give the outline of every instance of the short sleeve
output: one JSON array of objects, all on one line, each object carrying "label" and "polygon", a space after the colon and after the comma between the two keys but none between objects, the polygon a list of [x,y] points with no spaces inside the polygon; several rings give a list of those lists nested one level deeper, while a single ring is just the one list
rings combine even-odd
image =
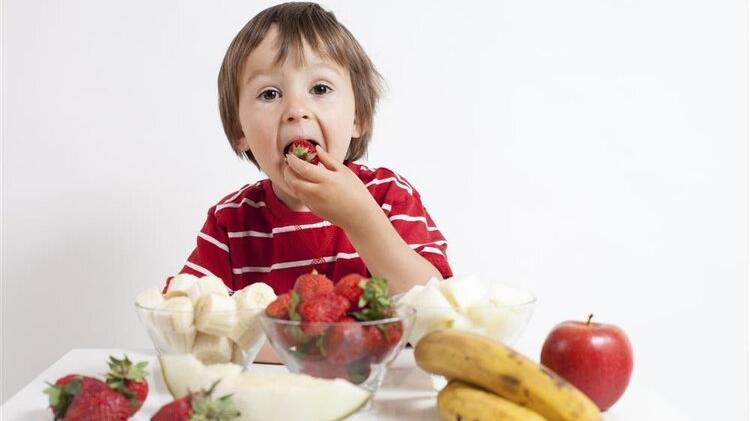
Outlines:
[{"label": "short sleeve", "polygon": [[405,195],[403,190],[394,198],[398,199],[392,203],[385,203],[383,207],[392,225],[409,246],[434,266],[444,278],[452,277],[452,271],[448,263],[447,254],[448,245],[446,240],[423,205],[420,196],[416,190],[404,180],[400,178],[402,185],[409,187]]}]

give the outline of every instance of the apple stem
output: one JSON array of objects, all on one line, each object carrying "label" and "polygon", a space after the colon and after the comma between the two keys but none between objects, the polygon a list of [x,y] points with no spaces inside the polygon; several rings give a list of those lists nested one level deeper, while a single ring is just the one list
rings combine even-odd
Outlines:
[{"label": "apple stem", "polygon": [[593,318],[593,314],[591,314],[588,316],[587,325],[588,326],[589,326],[592,318]]}]

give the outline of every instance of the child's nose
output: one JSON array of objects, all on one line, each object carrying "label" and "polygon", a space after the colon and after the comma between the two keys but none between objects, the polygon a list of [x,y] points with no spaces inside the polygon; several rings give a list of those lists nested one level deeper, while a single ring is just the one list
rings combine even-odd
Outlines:
[{"label": "child's nose", "polygon": [[302,109],[295,109],[293,110],[289,110],[289,111],[286,116],[285,120],[288,122],[293,122],[299,120],[304,120],[309,119],[309,114],[306,110]]},{"label": "child's nose", "polygon": [[309,109],[305,104],[303,100],[295,98],[290,98],[284,117],[285,122],[293,122],[299,120],[305,120],[310,118],[310,113]]}]

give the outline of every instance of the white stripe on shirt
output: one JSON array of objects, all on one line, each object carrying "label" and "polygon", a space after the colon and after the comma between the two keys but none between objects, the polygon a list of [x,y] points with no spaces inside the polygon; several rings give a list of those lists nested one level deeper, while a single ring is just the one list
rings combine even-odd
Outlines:
[{"label": "white stripe on shirt", "polygon": [[237,203],[227,203],[221,204],[216,206],[214,214],[223,209],[228,208],[238,208],[245,204],[255,208],[265,207],[266,206],[265,202],[261,201],[257,202],[251,201],[250,199],[244,198],[241,202]]},{"label": "white stripe on shirt", "polygon": [[254,237],[271,238],[276,234],[300,231],[310,229],[323,228],[333,225],[327,221],[321,221],[323,222],[303,225],[291,225],[273,228],[271,232],[246,231],[232,232],[228,232],[228,237],[231,238]]},{"label": "white stripe on shirt", "polygon": [[188,261],[184,265],[190,268],[207,276],[212,276],[216,277],[216,275],[215,275],[205,268],[192,262]]},{"label": "white stripe on shirt", "polygon": [[442,256],[444,256],[444,254],[441,249],[430,247],[426,247],[421,250],[423,252],[438,254]]},{"label": "white stripe on shirt", "polygon": [[233,268],[232,271],[235,274],[241,274],[251,272],[262,272],[267,273],[276,270],[310,265],[314,264],[334,262],[339,259],[344,260],[359,258],[359,253],[339,253],[336,255],[313,259],[294,261],[273,264],[269,267],[249,267]]},{"label": "white stripe on shirt", "polygon": [[258,185],[258,183],[254,183],[256,184],[249,184],[245,186],[240,189],[231,197],[223,201],[222,203],[228,203],[234,201],[242,192],[251,187]]},{"label": "white stripe on shirt", "polygon": [[202,232],[198,232],[198,237],[203,239],[213,244],[226,252],[229,252],[229,247],[225,244],[223,243],[211,236]]},{"label": "white stripe on shirt", "polygon": [[413,216],[403,214],[399,214],[388,217],[391,222],[398,220],[410,222],[422,222],[426,227],[428,231],[436,231],[439,229],[433,226],[429,226],[427,221],[425,217],[419,216]]},{"label": "white stripe on shirt", "polygon": [[372,185],[377,185],[392,182],[399,187],[403,189],[409,193],[409,195],[412,195],[412,188],[408,186],[403,184],[395,177],[390,177],[385,179],[374,179],[367,183],[364,187],[368,187]]}]

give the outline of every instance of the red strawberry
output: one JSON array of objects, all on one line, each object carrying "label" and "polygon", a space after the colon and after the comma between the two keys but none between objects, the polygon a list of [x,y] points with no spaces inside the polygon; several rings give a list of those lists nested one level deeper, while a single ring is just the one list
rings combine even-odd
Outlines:
[{"label": "red strawberry", "polygon": [[325,337],[324,343],[324,347],[327,359],[334,364],[346,364],[361,357],[367,353],[368,343],[368,339],[362,325],[352,318],[347,316],[343,318],[329,329]]},{"label": "red strawberry", "polygon": [[240,412],[236,410],[229,394],[216,400],[211,400],[211,394],[218,383],[217,380],[208,391],[203,390],[191,393],[184,397],[173,401],[161,407],[151,419],[151,421],[187,421],[191,419],[213,421],[221,421],[232,420],[240,416]]},{"label": "red strawberry", "polygon": [[[104,382],[97,379],[86,377],[75,377],[64,388],[78,389],[73,391],[74,397],[66,409],[56,413],[56,418],[65,421],[123,421],[129,418],[131,409],[129,400],[119,393],[113,390]],[[52,401],[52,394],[49,399]]]},{"label": "red strawberry", "polygon": [[58,379],[54,385],[50,385],[44,392],[48,397],[49,404],[55,419],[59,419],[63,417],[74,397],[79,392],[84,381],[89,382],[95,379],[76,374],[69,374]]},{"label": "red strawberry", "polygon": [[367,279],[358,273],[352,273],[341,278],[335,286],[334,292],[347,298],[350,303],[350,310],[355,310],[359,308],[359,302],[363,292]]},{"label": "red strawberry", "polygon": [[300,301],[303,302],[319,294],[329,293],[334,291],[334,285],[332,281],[323,274],[319,274],[315,269],[311,273],[302,275],[297,278],[293,289],[299,294]]},{"label": "red strawberry", "polygon": [[371,354],[375,359],[377,363],[398,343],[402,336],[403,332],[403,324],[399,321],[390,323],[365,327],[369,347]]},{"label": "red strawberry", "polygon": [[315,147],[309,140],[305,139],[297,139],[286,147],[286,152],[294,155],[301,159],[306,161],[314,165],[318,165],[319,161]]},{"label": "red strawberry", "polygon": [[297,310],[303,321],[301,326],[303,331],[308,335],[313,336],[322,334],[326,327],[318,324],[308,324],[303,322],[334,322],[344,317],[349,307],[349,301],[345,298],[333,292],[320,294],[301,302]]},{"label": "red strawberry", "polygon": [[290,293],[285,293],[280,295],[272,302],[267,306],[265,311],[267,316],[274,318],[289,320],[289,309],[292,301]]},{"label": "red strawberry", "polygon": [[142,406],[148,395],[149,386],[145,378],[147,374],[145,368],[148,363],[144,361],[133,365],[126,354],[122,360],[110,356],[109,366],[110,370],[106,377],[106,381],[112,389],[117,391],[130,400],[132,414],[138,411]]}]

